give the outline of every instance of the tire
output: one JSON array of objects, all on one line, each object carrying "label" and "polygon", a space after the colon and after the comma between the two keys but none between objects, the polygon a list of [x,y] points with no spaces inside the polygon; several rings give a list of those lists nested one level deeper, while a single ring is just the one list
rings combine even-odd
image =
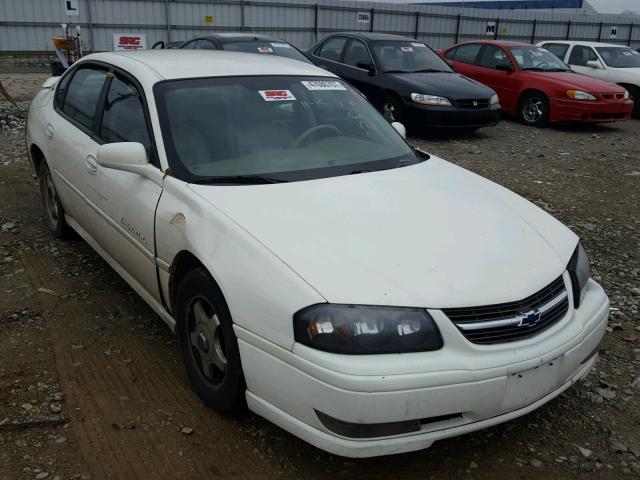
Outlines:
[{"label": "tire", "polygon": [[631,98],[634,102],[634,108],[632,114],[633,118],[640,118],[640,87],[634,86],[624,86],[629,91]]},{"label": "tire", "polygon": [[549,104],[548,99],[544,93],[540,92],[529,92],[522,97],[519,103],[518,110],[518,116],[523,124],[533,126],[542,127],[548,124],[549,118]]},{"label": "tire", "polygon": [[39,179],[41,198],[44,214],[44,221],[47,227],[55,237],[63,239],[69,237],[71,233],[71,229],[66,222],[64,209],[58,196],[52,177],[50,170],[45,160],[42,160],[39,171]]},{"label": "tire", "polygon": [[406,128],[407,126],[405,123],[406,117],[404,113],[404,107],[401,102],[399,98],[395,96],[388,96],[383,99],[381,106],[381,112],[385,118],[389,123],[396,122],[404,123]]},{"label": "tire", "polygon": [[193,389],[207,406],[222,414],[243,410],[246,406],[245,392],[246,388],[241,363],[237,339],[233,330],[231,317],[222,293],[205,268],[199,267],[187,273],[178,288],[176,299],[177,304],[176,315],[177,324],[176,329],[187,373]]}]

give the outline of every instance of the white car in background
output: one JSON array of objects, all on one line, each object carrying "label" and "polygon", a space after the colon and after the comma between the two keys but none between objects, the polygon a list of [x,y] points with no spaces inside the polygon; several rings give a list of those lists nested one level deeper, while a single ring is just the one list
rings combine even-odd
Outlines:
[{"label": "white car in background", "polygon": [[539,42],[538,45],[550,51],[567,64],[576,72],[584,74],[617,84],[627,89],[635,103],[634,116],[640,116],[640,52],[624,45],[593,42],[552,40]]},{"label": "white car in background", "polygon": [[574,232],[528,201],[489,181],[438,158],[413,149],[357,91],[327,71],[290,59],[217,51],[153,51],[102,53],[84,57],[60,78],[50,79],[30,104],[26,139],[29,156],[39,176],[46,223],[54,234],[62,237],[72,227],[108,262],[178,335],[189,379],[203,401],[221,413],[245,406],[319,448],[344,456],[362,457],[425,449],[435,441],[504,422],[537,409],[588,374],[596,359],[608,318],[608,297],[590,276],[588,259]]}]

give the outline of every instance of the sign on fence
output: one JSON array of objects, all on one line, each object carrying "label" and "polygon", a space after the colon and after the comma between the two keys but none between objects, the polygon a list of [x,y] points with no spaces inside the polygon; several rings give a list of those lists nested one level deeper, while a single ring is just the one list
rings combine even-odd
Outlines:
[{"label": "sign on fence", "polygon": [[611,26],[610,29],[609,38],[615,39],[617,36],[618,27],[616,26]]},{"label": "sign on fence", "polygon": [[132,50],[139,50],[147,48],[146,39],[146,34],[130,33],[113,33],[113,51]]},{"label": "sign on fence", "polygon": [[357,23],[369,24],[370,22],[370,12],[357,12]]},{"label": "sign on fence", "polygon": [[65,12],[67,16],[79,16],[79,11],[78,6],[79,0],[64,0]]},{"label": "sign on fence", "polygon": [[491,35],[491,36],[495,35],[496,31],[496,22],[494,21],[489,21],[488,23],[487,21],[486,31],[486,35]]}]

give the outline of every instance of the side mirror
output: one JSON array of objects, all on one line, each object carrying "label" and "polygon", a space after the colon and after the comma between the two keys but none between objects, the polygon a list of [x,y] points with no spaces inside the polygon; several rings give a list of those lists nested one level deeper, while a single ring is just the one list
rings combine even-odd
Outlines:
[{"label": "side mirror", "polygon": [[391,125],[403,139],[406,139],[406,128],[402,123],[398,122],[392,122]]},{"label": "side mirror", "polygon": [[594,69],[604,69],[600,61],[598,60],[591,60],[593,61],[587,61],[585,65]]},{"label": "side mirror", "polygon": [[368,71],[369,75],[374,75],[375,73],[375,66],[369,63],[360,63],[360,62],[356,64],[356,68],[362,69]]},{"label": "side mirror", "polygon": [[500,63],[495,66],[495,69],[500,71],[513,72],[514,70],[512,66],[512,65],[505,63]]},{"label": "side mirror", "polygon": [[149,163],[145,148],[141,143],[133,142],[117,142],[98,146],[96,158],[97,162],[101,167],[138,174],[147,178],[162,187],[164,175],[160,169]]}]

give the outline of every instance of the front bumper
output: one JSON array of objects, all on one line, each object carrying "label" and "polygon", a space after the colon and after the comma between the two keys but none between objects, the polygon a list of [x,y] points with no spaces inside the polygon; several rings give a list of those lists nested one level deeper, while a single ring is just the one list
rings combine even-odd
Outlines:
[{"label": "front bumper", "polygon": [[501,108],[499,104],[487,108],[471,109],[459,108],[455,106],[448,107],[440,106],[426,106],[411,102],[405,104],[405,115],[409,123],[413,125],[425,127],[452,128],[478,128],[496,125],[500,119]]},{"label": "front bumper", "polygon": [[630,120],[634,105],[633,101],[628,100],[604,101],[606,100],[588,101],[582,101],[566,99],[551,99],[550,104],[550,121],[555,122],[561,122],[565,121],[572,122],[601,123]]},{"label": "front bumper", "polygon": [[[310,443],[332,453],[349,457],[367,457],[405,452],[427,448],[435,441],[485,428],[526,414],[547,402],[587,375],[595,361],[598,347],[606,330],[609,302],[599,285],[591,280],[580,309],[570,309],[565,318],[548,330],[527,340],[512,342],[505,347],[472,345],[458,333],[458,338],[451,337],[457,330],[450,330],[444,322],[452,323],[443,315],[432,315],[443,332],[445,346],[441,351],[416,354],[373,356],[351,356],[328,354],[297,345],[293,352],[277,347],[236,326],[244,372],[248,387],[247,400],[250,409]],[[378,437],[360,438],[338,434],[326,421],[327,417],[349,424],[382,424],[417,421],[420,427],[415,431]],[[431,368],[417,366],[426,359]]]}]

